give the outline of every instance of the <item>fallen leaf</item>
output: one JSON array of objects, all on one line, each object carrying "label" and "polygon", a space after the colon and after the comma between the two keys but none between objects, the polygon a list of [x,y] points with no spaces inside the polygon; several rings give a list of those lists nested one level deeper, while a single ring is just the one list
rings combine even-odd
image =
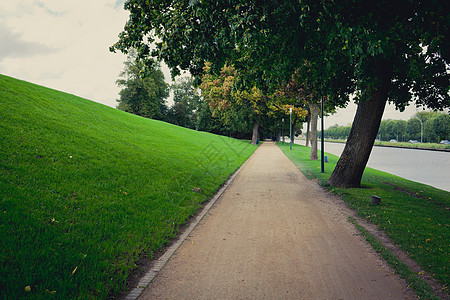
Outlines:
[{"label": "fallen leaf", "polygon": [[29,286],[27,286],[24,288],[26,292],[31,292],[31,287]]},{"label": "fallen leaf", "polygon": [[203,191],[201,188],[197,187],[196,187],[191,190],[194,192],[202,193]]}]

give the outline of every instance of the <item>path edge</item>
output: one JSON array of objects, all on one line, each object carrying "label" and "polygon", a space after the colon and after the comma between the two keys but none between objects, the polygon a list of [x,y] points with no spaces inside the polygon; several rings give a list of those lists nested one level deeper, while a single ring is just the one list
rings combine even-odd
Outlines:
[{"label": "path edge", "polygon": [[210,200],[206,204],[189,225],[179,236],[175,242],[170,247],[165,250],[163,255],[158,260],[145,274],[139,281],[136,287],[132,288],[126,295],[124,299],[127,300],[135,300],[139,298],[143,292],[149,285],[169,260],[176,251],[191,233],[209,211],[216,202],[228,188],[246,164],[253,156],[259,147],[250,155],[250,156],[228,179],[218,190]]},{"label": "path edge", "polygon": [[306,170],[303,170],[290,159],[277,144],[279,148],[283,153],[308,179],[312,181],[323,191],[328,194],[328,196],[338,200],[348,209],[350,214],[348,217],[353,218],[354,222],[349,219],[347,221],[354,226],[355,229],[365,242],[376,255],[394,271],[398,278],[405,282],[406,289],[416,296],[416,291],[410,287],[412,283],[398,273],[394,266],[385,259],[366,238],[364,234],[358,229],[357,225],[361,226],[364,229],[392,255],[407,266],[409,270],[418,278],[424,280],[429,287],[433,290],[435,296],[441,299],[446,299],[450,300],[450,296],[444,291],[445,286],[434,279],[429,272],[424,269],[404,251],[396,244],[392,241],[384,230],[379,229],[377,225],[365,219],[358,215],[356,210],[350,207],[348,203],[340,196],[331,192],[321,185],[319,180],[310,173],[305,174]]}]

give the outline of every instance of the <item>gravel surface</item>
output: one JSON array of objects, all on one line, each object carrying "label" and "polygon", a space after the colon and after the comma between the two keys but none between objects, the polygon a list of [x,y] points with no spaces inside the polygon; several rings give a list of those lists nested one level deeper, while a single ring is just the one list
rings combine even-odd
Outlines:
[{"label": "gravel surface", "polygon": [[347,218],[353,214],[342,201],[326,193],[313,181],[308,180],[282,152],[277,146],[270,142],[265,142],[256,151],[221,197],[187,238],[138,299],[417,299],[405,285],[362,238]]}]

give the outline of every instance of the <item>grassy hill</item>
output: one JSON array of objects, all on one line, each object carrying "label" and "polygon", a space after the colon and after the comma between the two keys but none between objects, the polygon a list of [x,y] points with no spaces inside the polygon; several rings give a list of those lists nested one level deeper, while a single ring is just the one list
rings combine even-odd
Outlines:
[{"label": "grassy hill", "polygon": [[0,298],[102,298],[119,293],[124,287],[128,275],[142,255],[151,255],[177,233],[178,227],[201,206],[252,153],[256,148],[246,142],[195,131],[132,115],[71,95],[0,75]]}]

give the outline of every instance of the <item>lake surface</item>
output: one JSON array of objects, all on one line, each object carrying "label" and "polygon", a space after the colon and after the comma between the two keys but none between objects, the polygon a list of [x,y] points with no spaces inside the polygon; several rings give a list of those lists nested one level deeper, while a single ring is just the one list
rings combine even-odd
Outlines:
[{"label": "lake surface", "polygon": [[[368,167],[383,171],[411,180],[429,185],[443,190],[450,191],[450,152],[432,151],[425,150],[407,149],[387,147],[380,147],[374,146],[368,162]],[[325,152],[340,156],[344,148],[345,144],[341,143],[333,143],[325,142]],[[295,142],[304,146],[305,141],[300,140]],[[320,150],[320,141],[318,147]]]}]

